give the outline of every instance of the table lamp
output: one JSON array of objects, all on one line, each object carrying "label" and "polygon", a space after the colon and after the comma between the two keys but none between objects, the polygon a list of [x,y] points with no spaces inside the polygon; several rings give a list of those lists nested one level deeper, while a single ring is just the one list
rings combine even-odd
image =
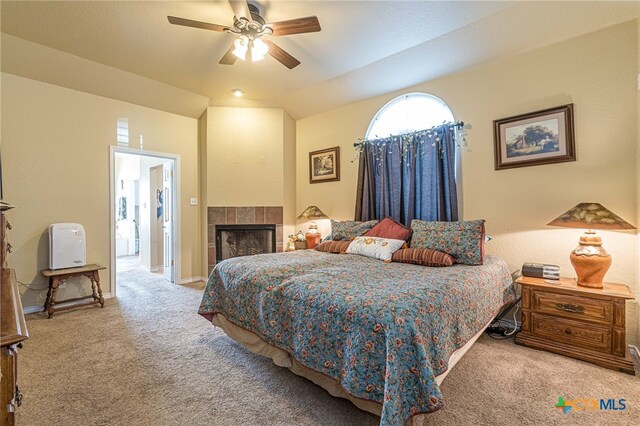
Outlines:
[{"label": "table lamp", "polygon": [[321,237],[316,224],[315,220],[320,219],[329,219],[329,217],[325,214],[316,206],[308,206],[297,218],[297,220],[311,220],[311,223],[309,225],[309,229],[305,236],[307,243],[307,248],[312,249],[320,243]]},{"label": "table lamp", "polygon": [[594,230],[615,230],[636,229],[636,228],[600,204],[596,203],[580,203],[549,223],[547,225],[587,229],[584,235],[580,237],[579,244],[571,253],[570,259],[577,275],[577,284],[584,287],[601,288],[604,277],[612,262],[611,257],[602,246],[601,238],[597,236]]}]

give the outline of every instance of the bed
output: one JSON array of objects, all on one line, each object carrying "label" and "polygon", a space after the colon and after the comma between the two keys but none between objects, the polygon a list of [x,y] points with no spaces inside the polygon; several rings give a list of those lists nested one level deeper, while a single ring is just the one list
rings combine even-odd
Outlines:
[{"label": "bed", "polygon": [[504,305],[515,299],[511,276],[505,261],[489,254],[481,266],[457,265],[441,268],[386,262],[357,255],[323,253],[312,249],[287,253],[266,254],[228,259],[218,264],[211,273],[198,312],[253,352],[272,358],[275,363],[311,380],[336,396],[347,398],[360,408],[381,416],[381,425],[416,424],[422,414],[433,412],[443,407],[443,398],[439,386],[447,372],[478,337]]}]

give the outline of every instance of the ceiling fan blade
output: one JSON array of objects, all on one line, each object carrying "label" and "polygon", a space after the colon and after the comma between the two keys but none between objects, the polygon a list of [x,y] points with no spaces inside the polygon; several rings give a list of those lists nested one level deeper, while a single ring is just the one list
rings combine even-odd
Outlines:
[{"label": "ceiling fan blade", "polygon": [[235,16],[237,19],[244,18],[251,22],[252,22],[252,18],[249,9],[248,5],[246,0],[228,0],[231,6]]},{"label": "ceiling fan blade", "polygon": [[232,43],[230,47],[225,54],[221,59],[218,64],[230,65],[232,65],[236,62],[237,58],[233,53],[233,51],[235,47],[233,43]]},{"label": "ceiling fan blade", "polygon": [[300,61],[299,61],[270,40],[263,40],[269,47],[268,54],[284,65],[290,69],[294,68],[300,64]]},{"label": "ceiling fan blade", "polygon": [[314,16],[307,17],[265,24],[273,30],[273,36],[279,36],[304,33],[315,32],[322,31],[317,17]]},{"label": "ceiling fan blade", "polygon": [[220,32],[224,32],[224,30],[230,28],[226,26],[198,21],[182,18],[171,16],[167,16],[168,20],[171,24],[203,29]]}]

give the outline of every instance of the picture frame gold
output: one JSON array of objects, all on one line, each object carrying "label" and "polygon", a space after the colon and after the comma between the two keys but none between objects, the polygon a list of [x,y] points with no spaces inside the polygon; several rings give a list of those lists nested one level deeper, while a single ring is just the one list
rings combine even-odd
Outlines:
[{"label": "picture frame gold", "polygon": [[310,183],[319,183],[336,181],[340,181],[340,146],[329,148],[309,153],[309,177]]}]

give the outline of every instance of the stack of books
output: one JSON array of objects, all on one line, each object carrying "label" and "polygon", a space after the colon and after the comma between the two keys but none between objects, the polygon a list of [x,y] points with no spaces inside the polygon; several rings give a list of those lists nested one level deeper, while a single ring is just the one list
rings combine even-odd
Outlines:
[{"label": "stack of books", "polygon": [[522,276],[542,278],[553,280],[560,280],[560,269],[558,265],[544,264],[525,262],[522,267]]}]

